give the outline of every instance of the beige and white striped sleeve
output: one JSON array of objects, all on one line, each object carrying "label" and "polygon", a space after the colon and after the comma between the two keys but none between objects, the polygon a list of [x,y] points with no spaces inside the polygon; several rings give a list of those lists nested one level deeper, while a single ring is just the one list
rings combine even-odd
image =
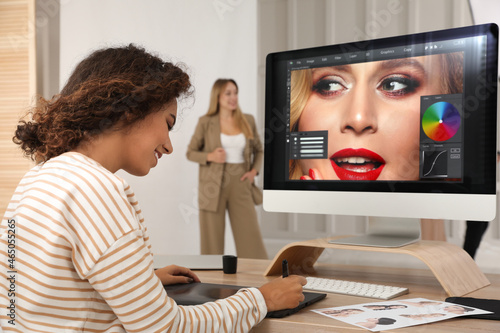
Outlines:
[{"label": "beige and white striped sleeve", "polygon": [[126,234],[115,242],[99,260],[86,277],[94,288],[104,299],[112,309],[128,332],[247,332],[264,318],[267,311],[264,300],[260,292],[254,288],[245,289],[230,297],[225,299],[197,306],[177,306],[173,300],[168,297],[160,281],[155,275],[152,265],[152,257],[139,230],[135,230]]}]

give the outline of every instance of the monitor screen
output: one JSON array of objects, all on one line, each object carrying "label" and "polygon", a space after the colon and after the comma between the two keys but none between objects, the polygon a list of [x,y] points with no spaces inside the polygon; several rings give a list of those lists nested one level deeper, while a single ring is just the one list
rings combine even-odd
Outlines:
[{"label": "monitor screen", "polygon": [[268,54],[266,68],[265,152],[264,165],[264,209],[268,211],[351,215],[449,219],[492,220],[496,212],[497,105],[498,27],[493,24],[481,25],[342,44]]}]

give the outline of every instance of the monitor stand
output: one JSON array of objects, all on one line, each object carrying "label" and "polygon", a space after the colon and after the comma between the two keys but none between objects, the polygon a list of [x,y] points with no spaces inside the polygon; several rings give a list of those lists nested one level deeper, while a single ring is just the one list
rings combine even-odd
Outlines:
[{"label": "monitor stand", "polygon": [[[386,242],[381,246],[375,245],[371,241],[369,246],[349,243],[345,241],[345,236],[333,237],[300,241],[286,245],[278,252],[265,272],[264,276],[280,275],[282,271],[282,260],[287,259],[291,274],[311,275],[315,274],[314,264],[325,249],[335,249],[406,254],[415,257],[426,264],[449,296],[462,296],[471,292],[489,285],[489,281],[479,268],[473,259],[460,247],[445,241],[417,240],[413,239],[411,243],[404,246],[388,247]],[[407,242],[398,239],[399,244]]]},{"label": "monitor stand", "polygon": [[376,247],[399,247],[413,243],[421,239],[421,230],[420,219],[384,217],[369,217],[367,231],[364,235],[331,240],[330,243],[335,244],[354,245]]}]

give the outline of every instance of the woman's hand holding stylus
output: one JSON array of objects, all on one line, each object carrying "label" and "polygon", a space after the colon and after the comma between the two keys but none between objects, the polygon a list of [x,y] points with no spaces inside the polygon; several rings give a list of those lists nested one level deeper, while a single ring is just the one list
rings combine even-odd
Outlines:
[{"label": "woman's hand holding stylus", "polygon": [[264,297],[268,311],[273,311],[292,308],[298,306],[300,302],[304,300],[303,287],[307,282],[305,277],[297,275],[291,275],[285,278],[280,277],[260,287],[259,289]]}]

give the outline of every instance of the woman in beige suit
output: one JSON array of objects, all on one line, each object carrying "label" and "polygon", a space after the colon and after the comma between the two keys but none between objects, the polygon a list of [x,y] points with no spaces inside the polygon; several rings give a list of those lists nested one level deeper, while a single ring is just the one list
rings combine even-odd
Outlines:
[{"label": "woman in beige suit", "polygon": [[254,178],[257,174],[262,163],[263,155],[262,145],[257,132],[254,117],[248,114],[243,114],[238,104],[238,87],[235,81],[231,79],[217,79],[212,88],[209,109],[206,115],[200,118],[188,148],[187,155],[188,159],[199,164],[199,186],[198,197],[200,216],[201,254],[224,254],[225,214],[228,211],[238,256],[248,258],[267,258],[267,254],[263,244],[252,194],[254,183]]}]

